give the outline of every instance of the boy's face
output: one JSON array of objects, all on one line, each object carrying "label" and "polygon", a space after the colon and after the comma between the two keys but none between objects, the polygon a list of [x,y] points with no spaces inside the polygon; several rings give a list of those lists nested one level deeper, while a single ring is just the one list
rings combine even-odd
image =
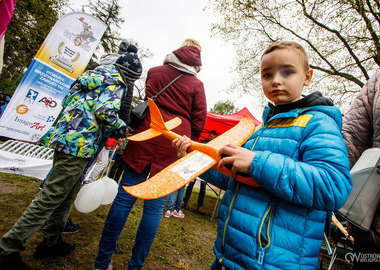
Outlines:
[{"label": "boy's face", "polygon": [[305,70],[302,58],[294,49],[278,49],[263,56],[261,62],[261,76],[262,86],[265,96],[276,105],[297,101],[299,100],[304,86],[309,86],[313,72],[313,69]]}]

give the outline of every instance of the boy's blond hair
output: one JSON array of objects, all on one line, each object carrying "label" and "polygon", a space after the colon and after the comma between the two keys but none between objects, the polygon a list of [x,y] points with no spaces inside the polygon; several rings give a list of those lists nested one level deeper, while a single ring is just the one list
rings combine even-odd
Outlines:
[{"label": "boy's blond hair", "polygon": [[276,41],[271,44],[265,49],[261,58],[261,60],[263,56],[272,52],[279,49],[291,49],[298,53],[304,63],[304,67],[306,71],[310,69],[309,63],[308,56],[304,48],[299,44],[295,42],[291,41]]},{"label": "boy's blond hair", "polygon": [[199,49],[199,51],[203,51],[202,50],[200,43],[197,40],[188,38],[188,39],[185,40],[181,46],[182,47],[189,46],[193,46]]}]

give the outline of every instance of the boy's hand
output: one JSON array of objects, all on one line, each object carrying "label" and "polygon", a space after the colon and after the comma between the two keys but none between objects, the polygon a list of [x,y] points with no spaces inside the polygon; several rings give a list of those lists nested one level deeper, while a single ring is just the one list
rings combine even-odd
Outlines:
[{"label": "boy's hand", "polygon": [[232,165],[231,174],[232,178],[236,178],[236,173],[239,172],[247,174],[249,173],[249,169],[255,155],[255,153],[245,148],[237,146],[237,145],[231,143],[226,145],[219,149],[219,154],[222,155],[227,155],[227,157],[222,158],[218,165],[219,168],[227,164],[231,164]]},{"label": "boy's hand", "polygon": [[186,136],[184,135],[182,139],[175,139],[172,141],[172,145],[176,150],[177,152],[177,156],[181,158],[185,156],[187,154],[187,150],[191,145],[190,139]]}]

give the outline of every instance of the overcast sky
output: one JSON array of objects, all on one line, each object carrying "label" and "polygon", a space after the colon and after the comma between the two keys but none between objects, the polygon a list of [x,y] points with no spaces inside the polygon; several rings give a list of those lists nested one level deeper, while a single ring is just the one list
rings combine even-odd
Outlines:
[{"label": "overcast sky", "polygon": [[230,86],[233,79],[232,69],[235,54],[231,45],[227,44],[217,37],[211,37],[211,26],[214,16],[210,10],[203,11],[208,0],[150,0],[126,1],[118,1],[121,6],[121,15],[125,21],[122,25],[120,32],[122,38],[135,40],[142,46],[149,49],[154,55],[151,59],[144,61],[143,69],[147,70],[154,66],[161,65],[166,55],[179,47],[186,38],[193,38],[199,41],[202,47],[202,69],[198,76],[199,79],[203,81],[205,87],[208,109],[212,108],[216,102],[230,100],[240,109],[246,106],[258,120],[261,120],[261,109],[249,102],[250,97],[242,98],[238,98],[237,95],[228,95],[222,91]]}]

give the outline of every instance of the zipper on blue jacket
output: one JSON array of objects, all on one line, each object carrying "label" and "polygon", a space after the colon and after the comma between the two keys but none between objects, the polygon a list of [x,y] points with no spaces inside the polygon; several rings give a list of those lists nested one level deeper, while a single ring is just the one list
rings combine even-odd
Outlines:
[{"label": "zipper on blue jacket", "polygon": [[232,206],[236,197],[240,184],[238,181],[237,184],[234,195],[232,199],[230,204],[228,216],[225,223],[223,233],[222,245],[223,249],[223,254],[224,252],[225,236],[228,222],[229,222],[230,217],[232,208]]},{"label": "zipper on blue jacket", "polygon": [[259,138],[262,134],[264,131],[264,130],[267,126],[267,124],[263,125],[265,126],[262,125],[260,129],[258,131],[259,133],[256,138],[250,150],[253,151],[254,148]]},{"label": "zipper on blue jacket", "polygon": [[[258,234],[259,249],[258,252],[258,264],[261,265],[263,264],[264,256],[265,256],[265,252],[269,247],[271,243],[270,242],[270,238],[269,231],[271,220],[273,213],[273,207],[274,206],[270,205],[261,222]],[[264,247],[263,248],[262,242],[261,235],[264,223],[266,219],[268,219],[267,228],[267,238],[268,242],[266,246]]]},{"label": "zipper on blue jacket", "polygon": [[262,247],[261,247],[258,252],[259,253],[258,260],[259,265],[262,265],[265,253],[265,249]]},{"label": "zipper on blue jacket", "polygon": [[[262,266],[263,262],[265,254],[265,250],[269,247],[270,243],[269,230],[270,221],[272,213],[272,206],[271,204],[264,216],[260,225],[259,231],[258,236],[259,234],[259,245],[260,247],[258,251],[258,264]],[[261,238],[261,233],[263,225],[268,214],[269,213],[270,213],[267,230],[268,236],[267,234],[268,239],[268,243],[266,247],[262,247]],[[257,136],[250,150],[253,151],[254,148],[259,138],[264,131],[264,130],[268,125],[268,123],[265,124],[265,125],[260,128],[260,132]]]}]

